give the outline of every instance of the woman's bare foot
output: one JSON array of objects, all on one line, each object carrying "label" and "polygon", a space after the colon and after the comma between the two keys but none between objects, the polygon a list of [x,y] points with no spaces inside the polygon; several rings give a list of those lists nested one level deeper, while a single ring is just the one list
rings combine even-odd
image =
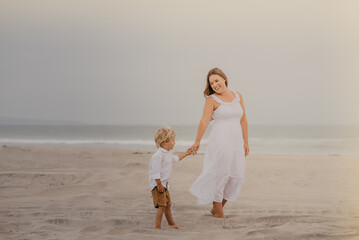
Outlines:
[{"label": "woman's bare foot", "polygon": [[214,217],[219,218],[224,218],[223,207],[221,202],[213,202]]},{"label": "woman's bare foot", "polygon": [[169,225],[169,228],[180,229],[182,228],[178,225],[176,224],[172,225]]},{"label": "woman's bare foot", "polygon": [[[227,201],[228,200],[224,199],[222,201],[222,208],[223,208]],[[213,206],[210,211],[211,214],[214,215],[215,215],[215,211]]]}]

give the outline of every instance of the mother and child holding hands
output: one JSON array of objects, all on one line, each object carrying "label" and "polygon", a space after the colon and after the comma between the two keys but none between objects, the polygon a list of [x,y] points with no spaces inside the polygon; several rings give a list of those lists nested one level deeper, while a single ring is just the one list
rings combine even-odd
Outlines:
[{"label": "mother and child holding hands", "polygon": [[203,114],[198,126],[196,138],[194,143],[187,151],[176,156],[171,151],[175,144],[175,133],[170,127],[160,128],[155,135],[155,141],[158,149],[152,157],[150,161],[149,174],[150,187],[152,194],[154,206],[157,210],[155,221],[155,228],[160,230],[163,213],[164,213],[170,228],[181,228],[173,220],[171,212],[171,198],[169,192],[169,182],[172,171],[172,163],[180,161],[185,157],[192,154],[196,154],[200,147],[200,142],[205,131],[211,120],[213,120],[213,126],[211,131],[207,148],[205,152],[203,170],[201,174],[189,189],[190,192],[197,197],[199,204],[214,204],[210,211],[216,218],[224,218],[223,209],[227,201],[235,201],[243,184],[245,164],[245,157],[249,154],[248,137],[248,126],[242,97],[240,93],[236,91],[228,89],[228,80],[223,71],[218,68],[212,68],[207,75],[207,83],[204,92],[206,99],[204,107]]}]

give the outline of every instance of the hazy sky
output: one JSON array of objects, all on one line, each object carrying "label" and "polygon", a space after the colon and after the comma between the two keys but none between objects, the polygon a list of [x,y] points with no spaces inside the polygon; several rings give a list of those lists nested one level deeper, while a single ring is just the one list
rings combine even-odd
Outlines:
[{"label": "hazy sky", "polygon": [[243,93],[249,124],[359,124],[359,1],[302,0],[194,1],[147,0],[139,1],[76,1],[0,0],[0,117],[25,118],[48,120],[66,120],[97,124],[194,124],[200,120],[204,102],[203,91],[208,70],[213,67],[220,67],[229,77],[229,87]]}]

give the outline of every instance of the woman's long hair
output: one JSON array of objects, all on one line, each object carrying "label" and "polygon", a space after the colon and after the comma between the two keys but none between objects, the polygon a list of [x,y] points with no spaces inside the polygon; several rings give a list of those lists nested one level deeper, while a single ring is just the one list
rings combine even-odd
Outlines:
[{"label": "woman's long hair", "polygon": [[218,68],[214,68],[210,70],[207,75],[207,80],[206,87],[203,93],[204,93],[204,96],[207,97],[214,93],[215,92],[212,88],[209,82],[209,77],[212,75],[218,75],[224,79],[225,80],[225,84],[228,88],[228,81],[226,76],[222,70]]}]

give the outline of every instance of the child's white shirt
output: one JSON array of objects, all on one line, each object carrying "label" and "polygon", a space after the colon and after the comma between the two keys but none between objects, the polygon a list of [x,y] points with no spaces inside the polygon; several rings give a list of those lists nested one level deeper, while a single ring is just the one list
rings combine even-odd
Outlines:
[{"label": "child's white shirt", "polygon": [[172,151],[169,151],[161,147],[159,147],[157,151],[155,153],[151,158],[149,168],[149,182],[151,191],[154,187],[158,186],[155,180],[156,179],[160,179],[160,180],[162,184],[165,188],[169,189],[169,182],[172,172],[172,163],[174,162],[178,162],[179,160],[178,156],[174,155],[173,155]]}]

